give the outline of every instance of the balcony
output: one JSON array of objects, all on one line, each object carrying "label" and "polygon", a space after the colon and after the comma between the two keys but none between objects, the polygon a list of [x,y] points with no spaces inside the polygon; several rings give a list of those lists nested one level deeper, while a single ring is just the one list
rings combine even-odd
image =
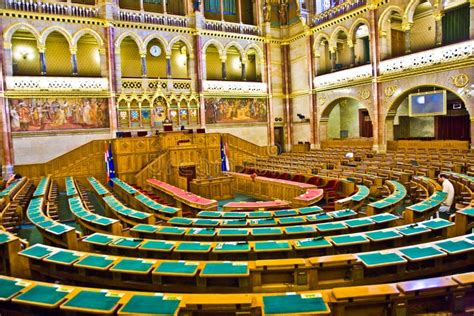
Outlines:
[{"label": "balcony", "polygon": [[107,78],[74,77],[40,77],[18,76],[8,76],[6,79],[6,89],[9,91],[88,91],[86,92],[95,91],[105,91],[109,90]]},{"label": "balcony", "polygon": [[188,27],[190,23],[189,22],[189,18],[182,16],[173,15],[156,13],[140,11],[120,9],[117,15],[116,13],[115,19],[123,22],[142,23],[160,25],[164,25],[178,27]]},{"label": "balcony", "polygon": [[80,17],[91,18],[97,18],[99,13],[97,8],[95,6],[89,5],[78,4],[61,2],[46,2],[30,0],[6,0],[6,9],[37,13],[40,13],[54,15],[60,15]]},{"label": "balcony", "polygon": [[164,92],[183,93],[190,93],[194,91],[193,84],[191,79],[162,79],[140,78],[122,78],[121,83],[122,90],[126,92],[141,91],[148,91],[163,90]]},{"label": "balcony", "polygon": [[391,59],[380,62],[380,75],[390,75],[404,72],[414,71],[423,68],[434,68],[437,66],[468,59],[474,56],[474,40],[472,40],[436,48]]},{"label": "balcony", "polygon": [[204,27],[207,31],[208,30],[233,33],[251,35],[260,36],[260,31],[257,26],[237,23],[226,22],[210,20],[206,20]]},{"label": "balcony", "polygon": [[365,6],[368,0],[354,0],[352,1],[348,1],[341,4],[337,6],[327,10],[315,16],[312,20],[313,26],[316,26],[329,21],[356,9]]},{"label": "balcony", "polygon": [[205,93],[216,94],[240,94],[261,95],[267,93],[267,84],[259,82],[252,82],[230,81],[222,81],[208,80],[203,82],[203,89]]},{"label": "balcony", "polygon": [[328,87],[332,87],[342,85],[348,85],[365,80],[372,78],[372,66],[369,64],[361,66],[347,69],[315,77],[314,82],[315,87],[319,90]]}]

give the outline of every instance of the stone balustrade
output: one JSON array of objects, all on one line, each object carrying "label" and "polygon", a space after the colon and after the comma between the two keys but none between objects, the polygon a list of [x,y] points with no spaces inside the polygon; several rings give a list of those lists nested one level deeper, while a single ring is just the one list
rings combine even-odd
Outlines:
[{"label": "stone balustrade", "polygon": [[74,77],[40,77],[18,76],[10,76],[6,78],[6,88],[8,92],[9,90],[16,91],[50,91],[54,90],[67,91],[106,91],[109,89],[108,84],[108,78]]}]

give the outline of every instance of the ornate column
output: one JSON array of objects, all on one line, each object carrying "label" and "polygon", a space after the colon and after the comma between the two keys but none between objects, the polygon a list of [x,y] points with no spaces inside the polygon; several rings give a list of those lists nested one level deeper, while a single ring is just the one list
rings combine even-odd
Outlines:
[{"label": "ornate column", "polygon": [[143,0],[139,0],[140,6],[140,11],[144,11],[144,4]]},{"label": "ornate column", "polygon": [[[382,31],[381,30],[379,39],[380,43],[380,48],[381,58],[382,60],[390,57],[391,56],[390,52],[392,47],[389,47],[389,42],[391,46],[389,35],[390,34],[386,31]],[[390,23],[389,21],[386,23]]]},{"label": "ornate column", "polygon": [[[195,61],[194,54],[192,53],[190,53],[187,60],[187,69],[188,75],[187,77],[194,81],[196,80],[195,71]],[[193,88],[192,90],[194,90]]]},{"label": "ornate column", "polygon": [[[381,98],[381,85],[379,82],[379,69],[380,59],[379,34],[377,25],[376,6],[374,5],[370,7],[369,14],[370,29],[369,27],[370,36],[369,41],[370,48],[371,62],[373,77],[372,81],[371,94],[368,95],[367,101],[370,102],[370,97],[372,97],[372,109],[373,117],[372,115],[373,135],[373,150],[377,152],[386,152],[386,146],[384,125],[382,121],[384,119],[383,114],[383,104]],[[369,112],[370,108],[368,108]]]},{"label": "ornate column", "polygon": [[237,4],[237,10],[239,21],[239,23],[242,23],[242,15],[241,4],[241,0],[236,0]]},{"label": "ornate column", "polygon": [[120,57],[119,49],[115,50],[115,30],[112,25],[108,25],[105,29],[105,33],[106,37],[104,55],[106,56],[107,64],[107,75],[110,95],[109,100],[109,111],[110,125],[111,137],[115,137],[118,126],[115,95],[116,95],[118,90],[121,89],[121,80]]},{"label": "ornate column", "polygon": [[147,54],[146,51],[144,52],[140,52],[141,66],[141,74],[143,78],[146,78],[147,76],[147,63],[146,58]]},{"label": "ornate column", "polygon": [[[1,138],[0,159],[0,163],[2,166],[2,173],[4,178],[13,173],[14,158],[13,155],[13,146],[11,134],[10,119],[10,113],[7,101],[4,95],[5,88],[4,85],[4,76],[8,75],[6,70],[12,71],[12,64],[6,64],[7,60],[5,55],[6,51],[10,51],[10,62],[11,60],[11,46],[5,49],[4,44],[8,44],[2,40],[0,40],[0,60],[2,63],[0,66],[0,128],[1,126],[0,134]],[[3,27],[0,25],[0,33]]]},{"label": "ornate column", "polygon": [[[266,37],[264,44],[264,56],[262,62],[265,66],[265,70],[262,74],[262,81],[267,83],[267,88],[268,102],[267,107],[267,133],[268,145],[275,145],[274,128],[273,108],[272,87],[272,75],[271,52],[271,46],[270,41],[271,37]],[[270,27],[270,22],[266,23],[268,30]]]},{"label": "ornate column", "polygon": [[72,47],[70,50],[71,55],[72,73],[73,76],[77,76],[78,74],[77,56],[77,49],[76,47]]},{"label": "ornate column", "polygon": [[[101,77],[107,77],[108,71],[107,62],[107,58],[106,51],[105,47],[100,47],[99,50],[100,67],[101,71]],[[115,61],[114,62],[115,64]]]},{"label": "ornate column", "polygon": [[171,59],[171,55],[167,54],[166,57],[166,68],[167,78],[170,79],[172,78],[172,70]]},{"label": "ornate column", "polygon": [[[474,0],[470,0],[470,21],[474,21]],[[474,39],[474,23],[470,23],[470,35],[469,37],[471,40]]]},{"label": "ornate column", "polygon": [[471,150],[474,150],[474,116],[471,116],[470,119],[470,134],[471,142],[470,146]]},{"label": "ornate column", "polygon": [[313,50],[314,46],[314,35],[307,31],[306,34],[307,41],[306,45],[307,49],[307,54],[308,78],[309,108],[310,130],[310,144],[311,148],[315,148],[316,142],[316,138],[315,133],[318,128],[317,123],[315,119],[315,97],[313,94],[314,88],[313,84],[314,80],[314,66],[313,62],[314,62],[313,56],[314,54]]},{"label": "ornate column", "polygon": [[194,36],[194,53],[196,57],[195,64],[195,68],[193,71],[196,76],[196,90],[199,95],[200,105],[200,124],[201,128],[205,128],[206,123],[205,118],[205,101],[203,93],[203,82],[206,78],[205,52],[203,56],[202,47],[202,39],[199,33],[197,31]]},{"label": "ornate column", "polygon": [[242,81],[246,81],[247,79],[247,71],[246,67],[247,59],[245,58],[243,58],[241,62],[241,79]]},{"label": "ornate column", "polygon": [[293,116],[292,101],[290,96],[291,92],[291,63],[289,53],[289,44],[281,45],[282,67],[282,88],[284,96],[283,102],[284,108],[284,115],[286,135],[286,146],[285,150],[290,151],[292,147],[292,124]]},{"label": "ornate column", "polygon": [[224,21],[224,5],[223,0],[220,0],[220,9],[221,21]]},{"label": "ornate column", "polygon": [[162,0],[163,12],[165,14],[167,14],[167,8],[166,1],[168,0]]},{"label": "ornate column", "polygon": [[3,73],[7,76],[12,76],[13,74],[13,59],[12,48],[11,43],[4,42],[5,41],[0,41],[1,42],[3,42],[3,55],[3,59],[1,59],[3,64]]},{"label": "ornate column", "polygon": [[331,72],[334,72],[336,69],[336,53],[337,47],[329,47],[330,56],[331,62]]},{"label": "ornate column", "polygon": [[443,39],[442,20],[443,15],[444,17],[444,13],[443,11],[439,11],[434,14],[435,22],[435,45],[437,46],[441,46],[442,44]]},{"label": "ornate column", "polygon": [[349,47],[350,51],[350,67],[354,67],[355,65],[355,47],[353,42],[351,41],[353,40],[348,40],[347,43]]},{"label": "ornate column", "polygon": [[47,70],[46,67],[45,46],[38,46],[39,57],[40,65],[40,74],[42,75],[46,75]]},{"label": "ornate column", "polygon": [[404,31],[405,41],[405,52],[406,54],[411,53],[411,31],[412,23],[403,23],[402,26],[402,30]]},{"label": "ornate column", "polygon": [[221,62],[222,76],[222,80],[227,80],[226,67],[226,62],[227,56],[221,56],[220,58]]}]

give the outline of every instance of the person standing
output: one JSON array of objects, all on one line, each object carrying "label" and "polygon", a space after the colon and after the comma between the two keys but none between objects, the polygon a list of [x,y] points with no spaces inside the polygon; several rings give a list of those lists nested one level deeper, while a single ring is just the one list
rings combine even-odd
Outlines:
[{"label": "person standing", "polygon": [[449,180],[447,175],[441,172],[438,176],[438,180],[442,185],[442,191],[448,194],[445,200],[441,205],[438,212],[437,217],[448,218],[449,218],[450,212],[454,199],[455,191],[453,185]]}]

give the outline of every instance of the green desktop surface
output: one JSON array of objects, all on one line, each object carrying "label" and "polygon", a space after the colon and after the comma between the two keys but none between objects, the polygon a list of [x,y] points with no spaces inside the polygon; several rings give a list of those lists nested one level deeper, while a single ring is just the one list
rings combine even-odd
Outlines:
[{"label": "green desktop surface", "polygon": [[442,242],[436,243],[436,246],[440,247],[441,249],[446,251],[449,253],[456,253],[473,250],[474,248],[474,244],[471,243],[465,240],[461,240],[455,241],[451,240],[447,240]]},{"label": "green desktop surface", "polygon": [[258,242],[255,242],[254,247],[255,251],[274,251],[291,250],[291,247],[288,241],[262,241]]},{"label": "green desktop surface", "polygon": [[80,260],[74,264],[75,266],[88,267],[90,268],[105,269],[111,265],[114,261],[115,260],[110,259],[105,256],[101,255],[88,255],[88,256]]},{"label": "green desktop surface", "polygon": [[351,244],[357,244],[364,243],[368,242],[368,240],[365,236],[361,235],[341,235],[339,236],[335,236],[331,237],[331,239],[336,246],[339,246]]},{"label": "green desktop surface", "polygon": [[410,259],[415,260],[433,257],[436,257],[440,255],[444,255],[445,253],[433,247],[409,247],[411,248],[400,249],[399,251],[403,254]]},{"label": "green desktop surface", "polygon": [[138,224],[131,228],[130,231],[137,232],[149,233],[153,233],[157,231],[158,229],[158,227],[154,225],[144,224]]},{"label": "green desktop surface", "polygon": [[135,258],[136,259],[122,259],[111,268],[110,271],[134,272],[145,272],[149,271],[152,267],[154,263],[148,262],[144,262],[144,260]]},{"label": "green desktop surface", "polygon": [[249,252],[250,250],[250,246],[248,242],[242,241],[238,242],[230,242],[220,243],[216,245],[213,252]]},{"label": "green desktop surface", "polygon": [[323,238],[321,238],[315,237],[317,238],[312,238],[297,240],[295,243],[295,248],[298,250],[308,248],[322,248],[331,247],[332,245],[330,242]]},{"label": "green desktop surface", "polygon": [[199,276],[218,276],[235,275],[239,275],[246,276],[249,272],[247,263],[236,263],[221,262],[217,263],[207,263],[204,267]]},{"label": "green desktop surface", "polygon": [[78,260],[81,256],[71,251],[70,251],[61,250],[45,258],[47,261],[61,264],[65,264],[68,265],[73,263]]},{"label": "green desktop surface", "polygon": [[20,285],[17,280],[13,280],[4,278],[0,276],[0,301],[3,301],[8,300],[13,296],[20,292],[20,291],[26,287],[26,285]]},{"label": "green desktop surface", "polygon": [[388,264],[386,265],[405,262],[405,260],[397,254],[395,253],[388,253],[384,254],[377,252],[376,253],[364,254],[362,254],[358,255],[359,259],[368,267],[372,266],[383,265]]},{"label": "green desktop surface", "polygon": [[399,238],[403,236],[395,230],[385,230],[383,231],[374,231],[365,233],[366,236],[373,241],[379,241],[383,240]]},{"label": "green desktop surface", "polygon": [[120,301],[121,297],[117,295],[111,294],[107,291],[93,291],[83,290],[80,292],[61,306],[75,309],[84,309],[98,311],[102,311],[106,312],[114,310],[117,306],[119,301]]},{"label": "green desktop surface", "polygon": [[263,298],[264,311],[265,315],[278,314],[292,314],[318,312],[330,312],[326,304],[323,299],[320,295],[309,295],[305,296],[298,294],[287,294],[289,295],[265,296]]},{"label": "green desktop surface", "polygon": [[197,242],[183,242],[178,245],[175,249],[175,251],[182,252],[207,252],[210,250],[211,246],[210,244],[204,244]]},{"label": "green desktop surface", "polygon": [[47,247],[40,244],[37,244],[24,250],[19,253],[20,254],[36,259],[41,259],[45,257],[53,252],[54,251],[47,248]]},{"label": "green desktop surface", "polygon": [[144,314],[147,315],[174,315],[178,308],[180,303],[180,299],[175,297],[171,299],[162,295],[144,295],[134,294],[129,300],[120,310],[121,313],[126,313],[136,315]]},{"label": "green desktop surface", "polygon": [[115,246],[124,248],[128,248],[133,249],[138,247],[143,241],[143,239],[137,238],[121,238],[111,243],[110,246]]},{"label": "green desktop surface", "polygon": [[35,286],[15,298],[16,301],[20,301],[31,304],[40,304],[44,306],[55,306],[61,302],[69,293],[69,291],[64,291],[60,290],[57,286],[35,285]]},{"label": "green desktop surface", "polygon": [[217,233],[218,236],[246,236],[249,234],[249,230],[247,229],[232,229],[228,228],[230,229],[220,229]]},{"label": "green desktop surface", "polygon": [[110,236],[102,234],[95,233],[86,237],[83,241],[90,243],[102,245],[106,245],[110,243],[110,242],[114,240],[114,238]]},{"label": "green desktop surface", "polygon": [[293,234],[306,233],[315,232],[316,230],[313,226],[307,225],[303,225],[305,226],[297,226],[285,227],[284,229],[287,234]]},{"label": "green desktop surface", "polygon": [[198,269],[198,263],[193,262],[179,261],[178,262],[174,261],[171,261],[167,262],[163,262],[152,272],[154,273],[169,274],[173,274],[193,276],[195,275]]},{"label": "green desktop surface", "polygon": [[174,242],[168,242],[160,240],[146,240],[139,248],[140,250],[157,251],[163,251],[168,252],[172,250],[174,248],[175,244]]}]

